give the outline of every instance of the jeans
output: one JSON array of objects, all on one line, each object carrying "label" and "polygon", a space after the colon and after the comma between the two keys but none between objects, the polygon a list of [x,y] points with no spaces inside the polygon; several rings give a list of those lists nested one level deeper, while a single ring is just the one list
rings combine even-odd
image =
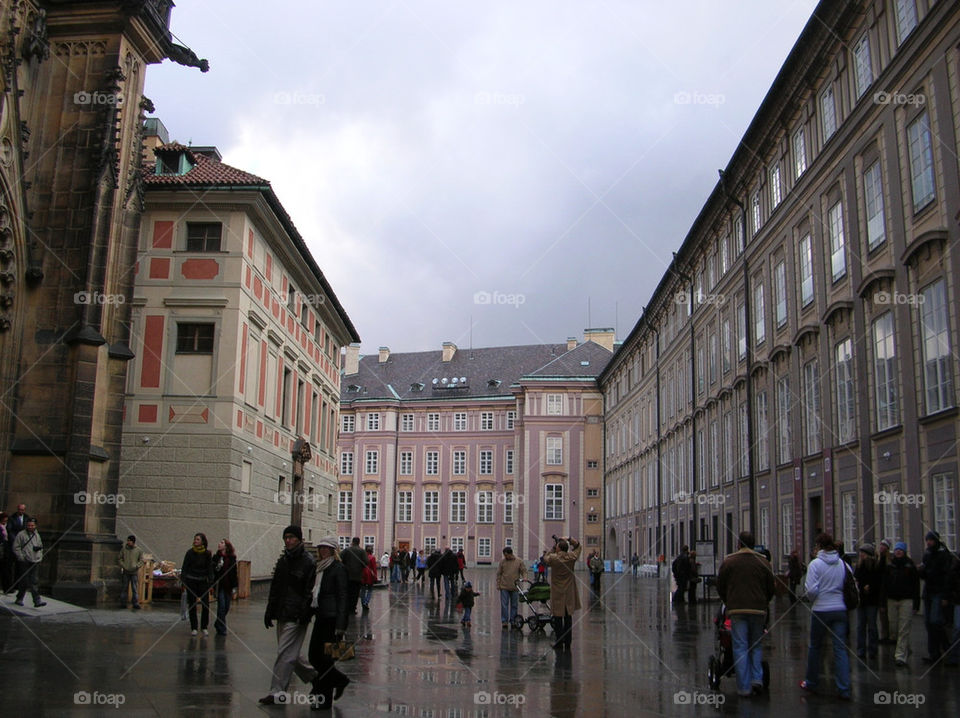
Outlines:
[{"label": "jeans", "polygon": [[465,606],[463,612],[462,623],[470,622],[472,613],[472,606],[468,607]]},{"label": "jeans", "polygon": [[399,564],[395,564],[392,568],[391,573],[391,583],[399,583],[401,580],[401,572]]},{"label": "jeans", "polygon": [[861,604],[858,608],[857,651],[859,657],[864,657],[869,653],[870,656],[876,656],[878,649],[878,629],[877,624],[878,606]]},{"label": "jeans", "polygon": [[924,598],[924,614],[928,640],[928,656],[934,660],[938,659],[947,648],[948,642],[945,621],[945,612],[942,602],[946,595],[940,593],[930,594]]},{"label": "jeans", "polygon": [[360,601],[363,608],[368,608],[372,595],[372,584],[369,585],[362,585],[360,593]]},{"label": "jeans", "polygon": [[125,607],[127,602],[127,587],[129,583],[131,593],[133,606],[139,606],[138,585],[138,572],[129,573],[126,571],[121,571],[121,605]]},{"label": "jeans", "polygon": [[742,614],[730,614],[732,646],[738,694],[743,695],[750,694],[752,686],[763,686],[762,654],[762,643],[764,620],[764,615]]},{"label": "jeans", "polygon": [[214,627],[218,635],[227,635],[227,630],[225,620],[230,609],[232,598],[232,589],[219,587],[217,593],[217,612]]},{"label": "jeans", "polygon": [[455,597],[456,589],[456,580],[455,575],[443,575],[446,598],[451,600]]},{"label": "jeans", "polygon": [[823,641],[828,633],[832,636],[837,688],[842,696],[849,696],[851,688],[850,682],[849,659],[845,640],[848,632],[848,614],[845,610],[835,611],[813,612],[811,616],[811,628],[805,681],[811,689],[816,689],[819,680],[820,664],[820,652]]},{"label": "jeans", "polygon": [[501,623],[512,623],[518,612],[518,593],[516,590],[500,589]]}]

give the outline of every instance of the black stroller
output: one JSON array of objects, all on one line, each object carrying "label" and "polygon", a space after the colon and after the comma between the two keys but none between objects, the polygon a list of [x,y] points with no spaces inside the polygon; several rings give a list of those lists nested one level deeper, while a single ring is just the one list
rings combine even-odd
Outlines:
[{"label": "black stroller", "polygon": [[[721,678],[735,675],[732,645],[731,619],[727,616],[725,605],[721,604],[720,608],[714,620],[716,627],[716,653],[709,658],[707,678],[710,689],[718,690]],[[769,664],[765,659],[762,664],[764,690],[768,690],[770,679]]]}]

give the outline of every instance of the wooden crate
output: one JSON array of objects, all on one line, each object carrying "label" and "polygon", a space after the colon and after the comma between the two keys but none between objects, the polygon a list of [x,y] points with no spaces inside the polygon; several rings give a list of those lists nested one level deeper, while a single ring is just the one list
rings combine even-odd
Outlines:
[{"label": "wooden crate", "polygon": [[251,586],[251,562],[247,560],[237,560],[238,599],[250,598]]}]

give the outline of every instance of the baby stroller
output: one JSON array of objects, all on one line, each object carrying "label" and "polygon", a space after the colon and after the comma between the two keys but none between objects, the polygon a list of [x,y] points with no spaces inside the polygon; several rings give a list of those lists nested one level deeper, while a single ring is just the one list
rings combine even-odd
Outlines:
[{"label": "baby stroller", "polygon": [[[718,690],[721,678],[734,675],[734,659],[732,647],[732,640],[731,621],[727,614],[725,605],[721,604],[720,608],[714,620],[716,627],[716,653],[709,658],[707,678],[710,689]],[[770,680],[769,663],[766,660],[762,661],[763,683],[764,690],[768,689]],[[766,634],[766,627],[763,632]]]},{"label": "baby stroller", "polygon": [[549,603],[550,595],[550,585],[544,582],[534,583],[525,579],[517,579],[516,583],[520,602],[529,606],[532,611],[531,615],[525,618],[519,613],[513,619],[513,627],[521,631],[525,622],[532,631],[543,631],[545,626],[551,624],[552,614]]}]

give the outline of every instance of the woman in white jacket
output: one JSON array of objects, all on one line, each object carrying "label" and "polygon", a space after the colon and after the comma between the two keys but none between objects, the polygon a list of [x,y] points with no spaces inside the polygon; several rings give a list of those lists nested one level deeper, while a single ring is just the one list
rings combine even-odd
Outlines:
[{"label": "woman in white jacket", "polygon": [[812,601],[810,639],[808,650],[806,677],[800,684],[803,690],[817,692],[820,669],[820,650],[823,640],[828,633],[832,636],[837,686],[841,700],[850,700],[851,694],[849,662],[846,643],[849,625],[849,617],[843,597],[843,584],[849,567],[841,559],[830,534],[820,534],[816,539],[817,556],[808,566],[805,585],[807,597]]}]

